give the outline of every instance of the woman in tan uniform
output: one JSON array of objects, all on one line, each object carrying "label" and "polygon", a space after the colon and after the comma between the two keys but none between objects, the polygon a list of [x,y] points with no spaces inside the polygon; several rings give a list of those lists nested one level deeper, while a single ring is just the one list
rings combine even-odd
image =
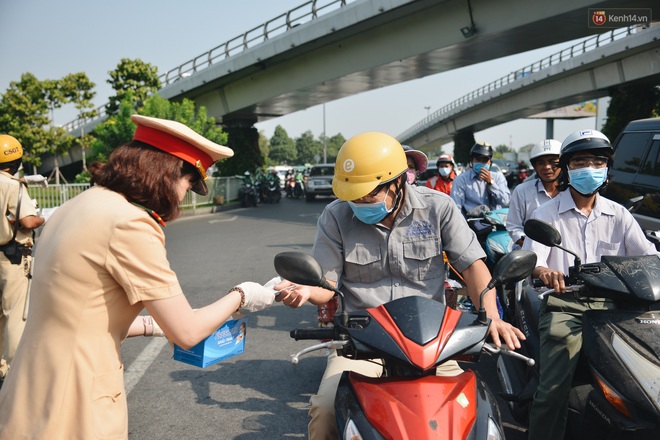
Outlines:
[{"label": "woman in tan uniform", "polygon": [[[180,123],[135,115],[131,118],[137,127],[133,141],[115,150],[107,163],[91,168],[95,186],[59,207],[46,224],[39,241],[30,300],[30,315],[10,373],[0,393],[0,439],[126,439],[128,435],[127,406],[119,347],[134,321],[142,322],[139,312],[145,307],[171,342],[188,349],[214,332],[240,307],[255,312],[273,303],[275,291],[255,283],[242,283],[214,303],[196,310],[191,308],[166,257],[162,224],[178,216],[178,206],[188,190],[206,194],[205,171],[214,161],[234,155],[232,150],[211,142]],[[143,334],[154,334],[145,324]]]}]

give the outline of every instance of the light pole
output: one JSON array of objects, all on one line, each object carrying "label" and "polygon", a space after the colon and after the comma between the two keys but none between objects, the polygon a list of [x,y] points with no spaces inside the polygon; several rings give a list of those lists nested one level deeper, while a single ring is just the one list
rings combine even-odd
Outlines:
[{"label": "light pole", "polygon": [[430,108],[432,107],[428,106],[423,107],[426,109],[427,113],[427,119],[430,115]]},{"label": "light pole", "polygon": [[325,103],[323,103],[323,164],[327,163],[327,158],[326,137],[326,118],[325,107]]}]

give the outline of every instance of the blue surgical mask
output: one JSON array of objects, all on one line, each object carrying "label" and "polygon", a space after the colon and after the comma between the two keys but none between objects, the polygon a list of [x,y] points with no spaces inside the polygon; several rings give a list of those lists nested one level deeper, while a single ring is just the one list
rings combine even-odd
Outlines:
[{"label": "blue surgical mask", "polygon": [[393,210],[394,206],[388,210],[386,204],[387,194],[386,192],[385,200],[381,202],[371,203],[356,203],[349,201],[348,203],[356,217],[365,224],[369,224],[371,225],[376,224],[383,220]]},{"label": "blue surgical mask", "polygon": [[590,167],[583,168],[572,170],[568,170],[569,184],[582,195],[589,196],[599,189],[607,179],[608,169],[607,167],[597,169]]},{"label": "blue surgical mask", "polygon": [[490,169],[490,165],[486,163],[482,163],[478,162],[477,163],[473,163],[473,168],[476,174],[479,174],[482,168],[486,168],[488,170]]},{"label": "blue surgical mask", "polygon": [[444,167],[438,169],[439,174],[443,177],[448,177],[451,173],[451,168],[444,168]]}]

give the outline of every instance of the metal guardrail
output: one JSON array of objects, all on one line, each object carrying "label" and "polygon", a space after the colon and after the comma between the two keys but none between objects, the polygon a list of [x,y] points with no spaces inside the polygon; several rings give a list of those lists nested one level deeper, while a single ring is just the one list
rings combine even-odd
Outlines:
[{"label": "metal guardrail", "polygon": [[400,140],[406,140],[418,134],[428,127],[445,119],[450,114],[474,100],[494,91],[495,90],[569,59],[581,55],[615,41],[631,35],[638,25],[625,28],[619,28],[606,33],[587,38],[583,41],[506,75],[461,97],[430,114],[425,118],[396,137]]},{"label": "metal guardrail", "polygon": [[[272,19],[199,55],[159,76],[162,86],[169,85],[177,81],[207,68],[216,63],[237,55],[290,30],[302,24],[313,20],[324,14],[337,10],[353,0],[311,0]],[[104,105],[97,108],[98,115],[95,119],[80,118],[63,125],[64,129],[68,132],[75,130],[92,121],[104,119],[108,116]]]},{"label": "metal guardrail", "polygon": [[[209,189],[208,195],[204,196],[188,191],[184,199],[180,205],[181,208],[194,210],[198,207],[213,204],[223,204],[233,200],[237,200],[239,196],[239,190],[242,185],[242,180],[235,177],[209,177],[207,181],[207,185]],[[37,201],[38,207],[42,209],[55,208],[88,189],[90,185],[86,183],[82,184],[70,184],[50,185],[46,187],[28,186],[28,192],[31,198]]]}]

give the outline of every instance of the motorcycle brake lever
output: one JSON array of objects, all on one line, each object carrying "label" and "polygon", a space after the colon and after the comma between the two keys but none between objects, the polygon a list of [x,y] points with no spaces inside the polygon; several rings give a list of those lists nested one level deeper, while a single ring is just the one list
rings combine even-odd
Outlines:
[{"label": "motorcycle brake lever", "polygon": [[[542,301],[548,295],[556,293],[555,289],[550,289],[538,295],[538,299]],[[581,286],[566,286],[566,290],[565,293],[569,293],[578,292],[582,290]]]},{"label": "motorcycle brake lever", "polygon": [[291,356],[291,363],[295,365],[299,363],[299,357],[307,353],[325,348],[330,349],[340,349],[349,342],[347,341],[336,341],[332,340],[334,341],[329,341],[324,343],[312,345]]},{"label": "motorcycle brake lever", "polygon": [[500,354],[509,356],[523,361],[529,366],[535,366],[535,360],[505,347],[499,347],[493,346],[487,343],[484,343],[484,349],[488,352],[492,354],[496,354],[500,353]]}]

